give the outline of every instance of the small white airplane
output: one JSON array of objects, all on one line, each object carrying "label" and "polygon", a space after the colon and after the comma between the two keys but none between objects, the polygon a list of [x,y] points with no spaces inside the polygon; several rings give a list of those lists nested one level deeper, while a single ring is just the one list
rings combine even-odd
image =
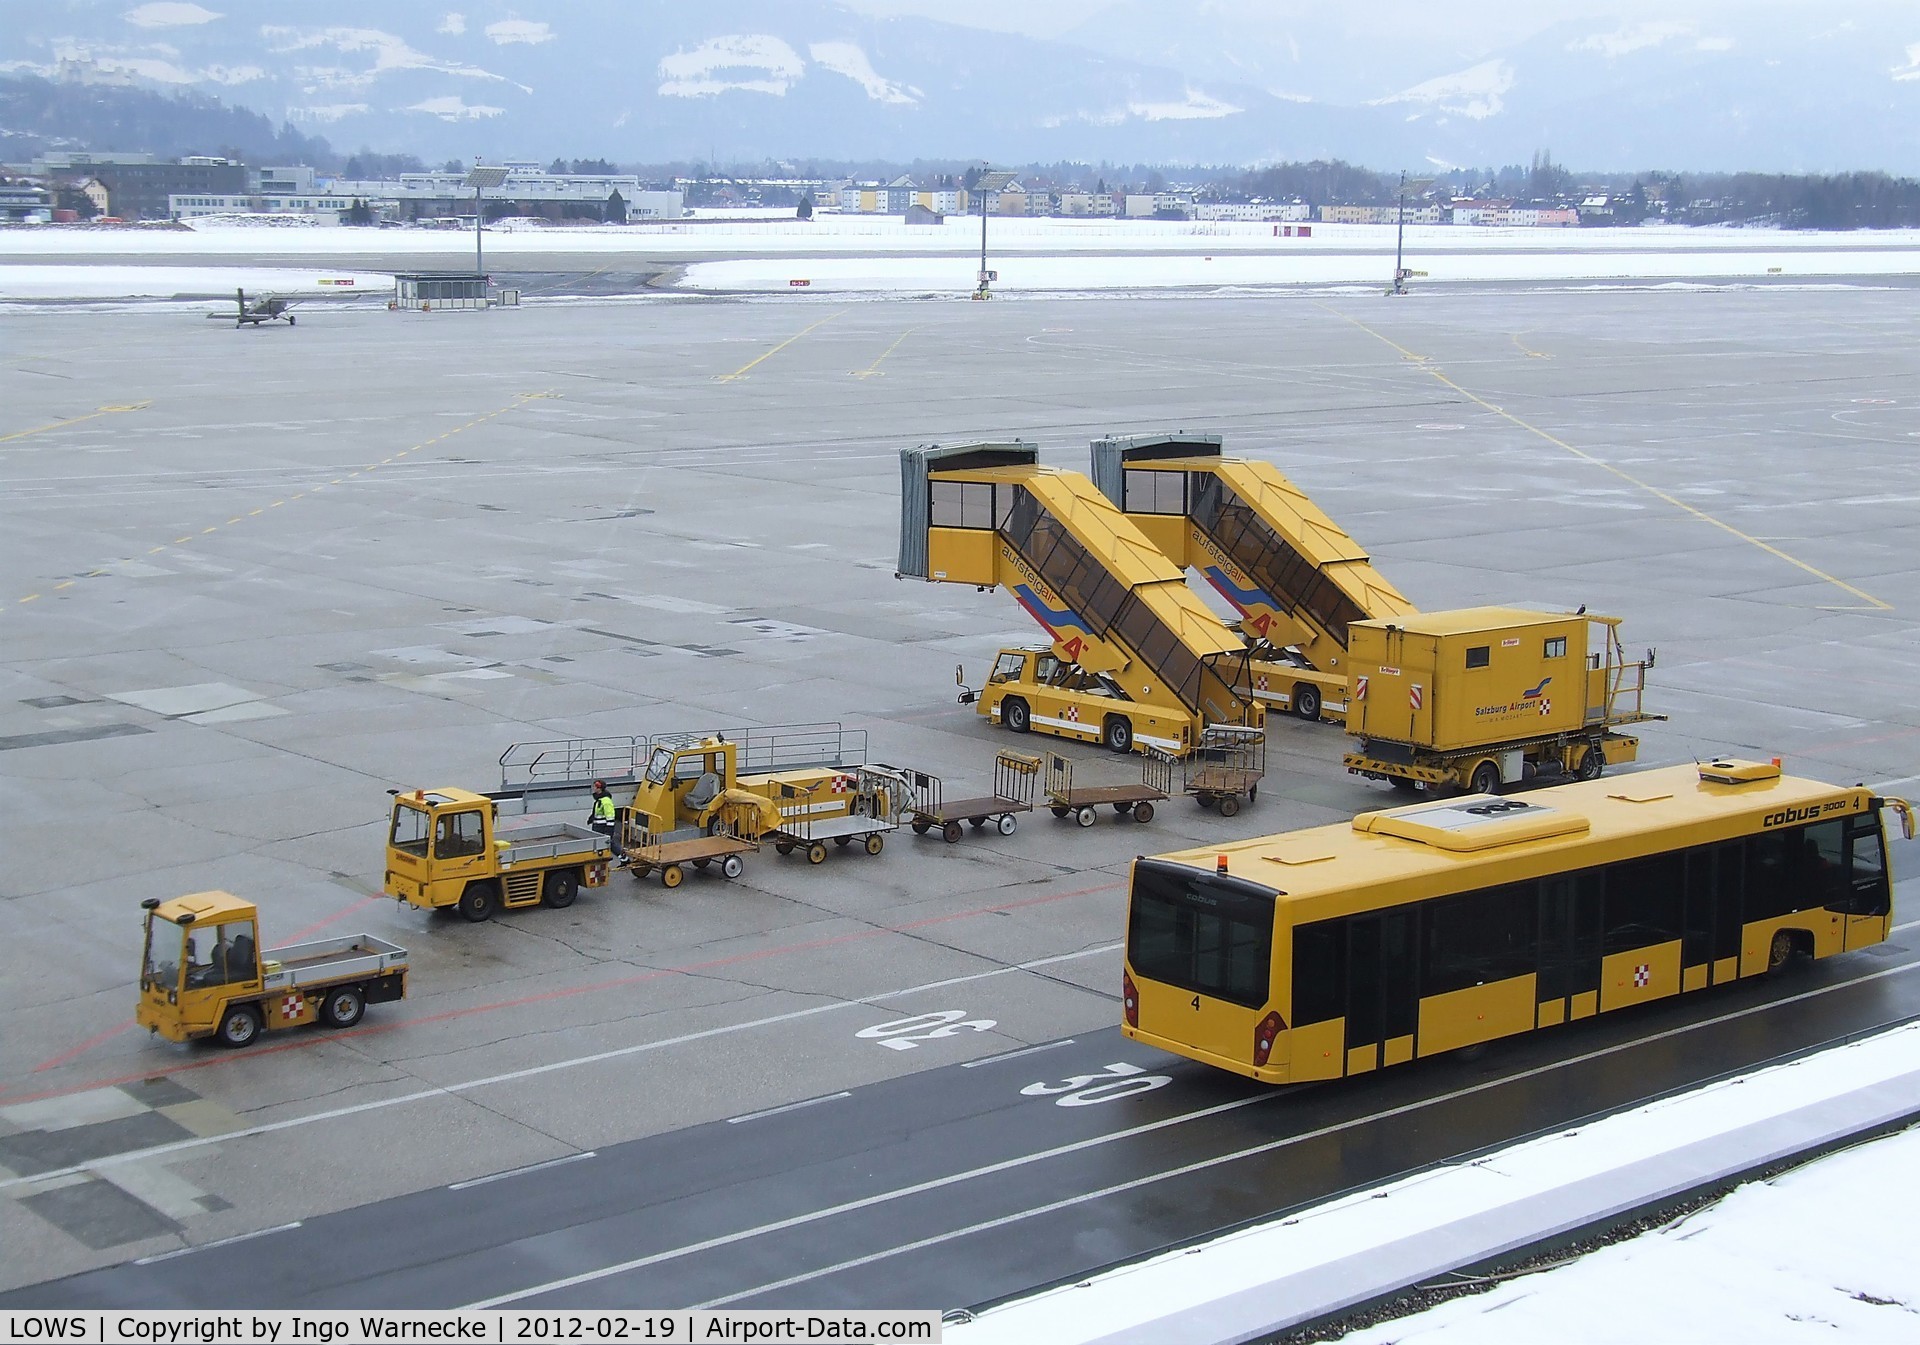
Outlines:
[{"label": "small white airplane", "polygon": [[[250,302],[243,289],[235,289],[236,310],[233,315],[236,328],[248,325],[258,325],[282,319],[290,326],[296,325],[296,317],[289,311],[298,300],[280,296],[257,297]],[[230,315],[222,313],[207,314],[209,320],[224,320]]]}]

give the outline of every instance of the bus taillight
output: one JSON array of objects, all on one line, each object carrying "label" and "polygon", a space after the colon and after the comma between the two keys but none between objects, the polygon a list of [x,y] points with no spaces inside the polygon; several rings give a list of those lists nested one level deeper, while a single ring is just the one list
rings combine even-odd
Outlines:
[{"label": "bus taillight", "polygon": [[1123,998],[1124,1014],[1126,1025],[1137,1029],[1139,1025],[1139,1004],[1137,990],[1129,973],[1123,970]]},{"label": "bus taillight", "polygon": [[1271,1050],[1280,1032],[1285,1031],[1285,1024],[1278,1011],[1273,1011],[1260,1021],[1255,1033],[1254,1042],[1253,1063],[1257,1066],[1265,1066],[1268,1062]]}]

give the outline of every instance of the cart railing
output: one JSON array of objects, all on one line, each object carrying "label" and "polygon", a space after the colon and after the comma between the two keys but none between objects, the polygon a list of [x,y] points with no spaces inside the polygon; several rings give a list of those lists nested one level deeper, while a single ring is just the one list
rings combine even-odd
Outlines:
[{"label": "cart railing", "polygon": [[648,743],[645,737],[626,736],[519,743],[510,745],[499,758],[502,791],[528,792],[587,788],[597,778],[612,784],[636,783],[648,757]]},{"label": "cart railing", "polygon": [[1036,783],[1041,771],[1041,759],[1036,755],[1003,749],[996,754],[994,773],[994,796],[1006,802],[1031,807]]},{"label": "cart railing", "polygon": [[[1049,800],[1056,805],[1065,805],[1074,791],[1075,761],[1056,751],[1050,750],[1045,753],[1045,778],[1044,791]],[[1174,759],[1172,755],[1158,748],[1150,748],[1139,756],[1142,787],[1164,798],[1171,794]]]},{"label": "cart railing", "polygon": [[866,730],[849,730],[837,722],[807,724],[730,728],[653,736],[650,746],[678,750],[718,738],[734,745],[738,774],[753,775],[822,766],[858,767],[866,762],[867,738]]},{"label": "cart railing", "polygon": [[824,835],[846,835],[847,831],[838,825],[849,819],[866,819],[873,823],[872,831],[895,828],[916,795],[907,771],[875,764],[838,774],[810,785],[779,781],[774,799],[781,816],[779,831],[803,842],[813,840],[822,823],[835,823]]},{"label": "cart railing", "polygon": [[1182,792],[1194,794],[1236,794],[1245,792],[1264,778],[1266,741],[1263,729],[1234,725],[1215,724],[1207,727],[1194,747],[1182,761]]}]

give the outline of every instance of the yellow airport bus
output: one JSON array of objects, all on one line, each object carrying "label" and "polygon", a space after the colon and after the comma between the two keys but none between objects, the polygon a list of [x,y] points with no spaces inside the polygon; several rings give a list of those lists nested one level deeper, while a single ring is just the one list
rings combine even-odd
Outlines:
[{"label": "yellow airport bus", "polygon": [[1910,839],[1914,817],[1907,801],[1783,774],[1778,763],[1719,761],[1540,789],[1520,798],[1473,795],[1359,815],[1350,822],[1136,860],[1131,875],[1124,981],[1124,1034],[1133,1039],[1265,1082],[1281,1083],[1344,1077],[1777,969],[1799,956],[1824,957],[1884,941],[1893,923],[1883,815],[1891,807]]}]

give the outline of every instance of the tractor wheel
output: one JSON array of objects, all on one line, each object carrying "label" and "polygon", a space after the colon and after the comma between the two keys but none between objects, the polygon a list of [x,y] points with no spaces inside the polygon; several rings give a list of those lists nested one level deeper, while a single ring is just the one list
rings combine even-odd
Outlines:
[{"label": "tractor wheel", "polygon": [[486,921],[494,915],[498,904],[498,888],[492,881],[479,881],[468,884],[456,906],[460,915],[469,922],[477,923]]},{"label": "tractor wheel", "polygon": [[563,909],[573,904],[578,892],[579,881],[576,872],[570,869],[561,869],[548,872],[543,883],[542,902],[550,908]]},{"label": "tractor wheel", "polygon": [[330,1028],[349,1028],[360,1022],[365,1010],[365,997],[359,989],[352,987],[342,987],[329,991],[321,1001],[319,1013],[321,1022]]},{"label": "tractor wheel", "polygon": [[220,1022],[216,1032],[216,1039],[221,1046],[233,1049],[243,1048],[253,1043],[262,1032],[262,1022],[258,1010],[252,1005],[235,1005],[227,1009]]}]

